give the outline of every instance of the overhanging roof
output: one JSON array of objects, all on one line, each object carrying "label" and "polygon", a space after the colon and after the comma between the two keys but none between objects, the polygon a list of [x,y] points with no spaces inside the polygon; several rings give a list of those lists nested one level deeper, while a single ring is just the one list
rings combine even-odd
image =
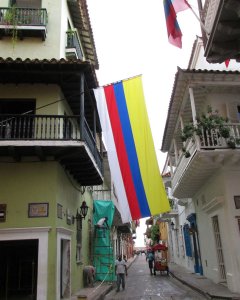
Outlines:
[{"label": "overhanging roof", "polygon": [[84,52],[86,56],[87,59],[90,60],[93,65],[94,65],[95,69],[99,69],[99,65],[98,61],[92,29],[86,0],[68,0],[68,4],[71,15],[75,28],[79,29],[78,30],[78,33],[81,39],[82,44],[84,48]]},{"label": "overhanging roof", "polygon": [[[208,62],[213,63],[221,63],[229,59],[233,59],[240,60],[240,45],[239,41],[240,27],[240,5],[239,0],[221,0],[214,3],[214,6],[209,7],[209,3],[212,1],[206,1],[205,4],[203,15],[207,15],[208,20],[204,20],[206,25],[206,21],[210,22],[214,12],[212,10],[216,10],[214,21],[208,36],[206,35],[204,38],[205,44],[205,55]],[[207,14],[208,9],[211,11]]]}]

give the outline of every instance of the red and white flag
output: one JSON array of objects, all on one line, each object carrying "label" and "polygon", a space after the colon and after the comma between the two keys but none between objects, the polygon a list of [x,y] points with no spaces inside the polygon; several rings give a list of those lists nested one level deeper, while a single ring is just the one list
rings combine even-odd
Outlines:
[{"label": "red and white flag", "polygon": [[172,3],[175,11],[176,13],[176,14],[181,11],[183,11],[189,8],[190,8],[190,6],[186,0],[171,0]]}]

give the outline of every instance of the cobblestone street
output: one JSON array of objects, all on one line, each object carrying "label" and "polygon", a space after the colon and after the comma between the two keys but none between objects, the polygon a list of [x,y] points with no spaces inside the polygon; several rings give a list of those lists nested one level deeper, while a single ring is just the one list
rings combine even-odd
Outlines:
[{"label": "cobblestone street", "polygon": [[157,300],[161,299],[166,300],[201,300],[206,298],[182,284],[172,277],[165,274],[160,275],[158,272],[156,276],[152,275],[151,277],[145,255],[139,255],[134,262],[128,272],[128,276],[126,278],[126,287],[124,291],[122,289],[117,293],[115,288],[107,295],[105,296],[105,300],[110,300],[114,299],[123,300],[128,299],[135,300],[133,299],[144,300],[150,299],[153,300]]}]

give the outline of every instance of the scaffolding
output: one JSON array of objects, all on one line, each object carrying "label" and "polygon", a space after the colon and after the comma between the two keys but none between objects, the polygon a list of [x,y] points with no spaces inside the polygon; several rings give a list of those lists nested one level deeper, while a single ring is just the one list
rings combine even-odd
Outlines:
[{"label": "scaffolding", "polygon": [[[113,219],[114,213],[114,206],[112,201],[100,200],[94,200],[94,208],[93,221],[94,225],[93,248],[93,262],[96,269],[96,275],[95,279],[101,281],[115,281],[114,264],[115,260],[111,235],[111,227]],[[109,228],[97,228],[96,224],[100,219],[105,217],[109,218],[108,219],[108,224]]]}]

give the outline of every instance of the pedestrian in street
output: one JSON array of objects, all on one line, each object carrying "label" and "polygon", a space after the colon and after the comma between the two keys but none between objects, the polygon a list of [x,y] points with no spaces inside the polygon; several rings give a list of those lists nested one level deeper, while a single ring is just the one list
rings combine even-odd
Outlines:
[{"label": "pedestrian in street", "polygon": [[121,258],[123,257],[120,255],[119,254],[118,258],[115,263],[115,273],[117,276],[117,290],[115,291],[119,292],[120,291],[120,287],[122,284],[122,288],[124,291],[125,287],[125,274],[127,277],[127,266],[125,260]]},{"label": "pedestrian in street", "polygon": [[154,251],[150,251],[152,252],[149,252],[147,257],[148,261],[149,268],[150,270],[150,274],[153,275],[153,270],[155,258],[154,257]]},{"label": "pedestrian in street", "polygon": [[84,287],[93,287],[94,285],[95,275],[96,271],[94,266],[88,265],[90,266],[85,266],[83,269],[83,281]]}]

